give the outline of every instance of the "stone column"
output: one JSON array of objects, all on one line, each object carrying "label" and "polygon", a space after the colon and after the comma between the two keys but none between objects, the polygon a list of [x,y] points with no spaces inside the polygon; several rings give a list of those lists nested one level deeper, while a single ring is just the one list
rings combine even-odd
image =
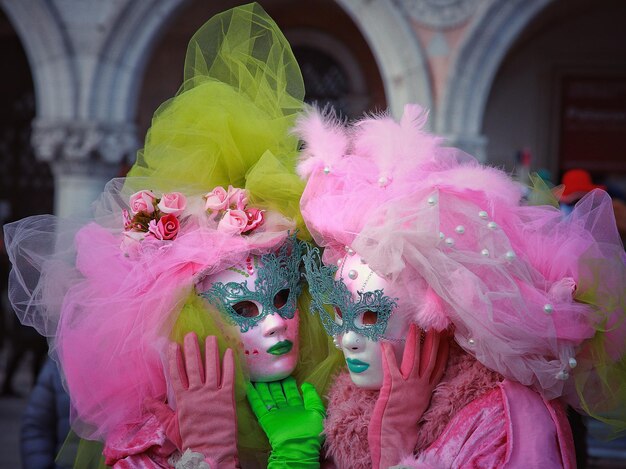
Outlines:
[{"label": "stone column", "polygon": [[86,214],[108,180],[119,174],[119,166],[125,157],[134,155],[138,145],[134,123],[138,89],[143,76],[143,69],[156,40],[170,19],[188,0],[0,0],[0,4],[20,37],[30,63],[35,88],[36,118],[33,123],[32,141],[38,159],[50,162],[55,179],[55,213],[60,216]]},{"label": "stone column", "polygon": [[[483,0],[472,18],[464,37],[455,53],[455,58],[449,69],[449,75],[440,111],[437,115],[435,129],[439,133],[449,136],[450,141],[473,154],[483,162],[487,162],[487,143],[485,137],[481,134],[485,109],[497,70],[506,56],[526,27],[538,13],[554,0],[509,0],[505,1],[493,0]],[[476,3],[471,0],[459,0],[451,3],[466,4]]]},{"label": "stone column", "polygon": [[388,107],[392,115],[397,118],[402,117],[405,103],[418,103],[429,109],[433,109],[433,98],[427,63],[423,52],[412,30],[408,20],[396,5],[396,1],[388,0],[337,0],[338,4],[348,13],[362,33],[376,59],[384,85]]},{"label": "stone column", "polygon": [[39,159],[50,163],[55,181],[55,199],[54,210],[56,215],[63,217],[89,215],[91,210],[91,203],[98,197],[108,180],[119,175],[120,164],[125,158],[133,156],[138,146],[135,134],[135,129],[133,125],[114,126],[92,123],[67,123],[62,122],[46,123],[36,119],[33,125],[32,143]]}]

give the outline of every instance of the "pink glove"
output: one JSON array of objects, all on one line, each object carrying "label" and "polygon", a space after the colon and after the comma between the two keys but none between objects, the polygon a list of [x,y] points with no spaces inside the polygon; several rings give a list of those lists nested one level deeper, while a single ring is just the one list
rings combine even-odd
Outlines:
[{"label": "pink glove", "polygon": [[236,440],[237,440],[236,415],[234,400],[234,366],[232,350],[227,348],[223,360],[223,369],[220,377],[219,353],[216,338],[212,336],[206,337],[205,348],[206,378],[196,334],[188,333],[184,340],[184,357],[178,344],[171,344],[168,353],[171,383],[176,401],[177,409],[175,413],[164,403],[154,400],[145,401],[146,408],[153,413],[162,424],[169,439],[183,452],[187,449],[203,454],[207,462],[214,468],[234,468],[238,466]]},{"label": "pink glove", "polygon": [[417,423],[428,407],[433,390],[443,375],[448,356],[449,344],[446,334],[429,331],[421,348],[418,338],[417,325],[411,324],[407,337],[400,370],[398,368],[394,352],[390,344],[382,342],[384,379],[378,399],[374,408],[368,430],[368,440],[373,469],[386,468],[398,464],[402,457],[412,453],[417,443],[418,427]]}]

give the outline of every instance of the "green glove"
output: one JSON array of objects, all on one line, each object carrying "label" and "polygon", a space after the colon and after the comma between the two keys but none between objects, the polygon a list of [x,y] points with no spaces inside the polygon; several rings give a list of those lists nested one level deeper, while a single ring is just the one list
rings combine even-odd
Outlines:
[{"label": "green glove", "polygon": [[325,416],[325,409],[321,399],[312,385],[308,383],[302,383],[302,398],[299,391],[294,377],[289,377],[281,381],[266,383],[261,382],[248,385],[247,396],[253,411],[270,442],[272,450],[268,463],[268,469],[291,468],[319,468],[320,449],[324,438],[323,433],[323,420]]}]

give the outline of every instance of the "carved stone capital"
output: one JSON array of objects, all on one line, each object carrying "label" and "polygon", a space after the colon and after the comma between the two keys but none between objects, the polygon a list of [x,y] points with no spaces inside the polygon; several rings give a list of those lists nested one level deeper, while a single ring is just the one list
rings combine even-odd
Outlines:
[{"label": "carved stone capital", "polygon": [[119,125],[88,122],[47,122],[40,120],[34,120],[31,141],[38,159],[52,163],[59,162],[84,162],[88,164],[99,162],[108,165],[117,165],[127,156],[133,156],[138,148],[138,144],[134,125],[130,124]]},{"label": "carved stone capital", "polygon": [[71,177],[80,177],[106,181],[117,176],[119,169],[119,165],[100,161],[70,160],[58,160],[50,163],[51,169],[55,179],[55,184],[58,186],[60,179]]},{"label": "carved stone capital", "polygon": [[415,21],[426,26],[438,29],[443,29],[452,28],[462,23],[474,14],[482,0],[395,0],[400,3]]}]

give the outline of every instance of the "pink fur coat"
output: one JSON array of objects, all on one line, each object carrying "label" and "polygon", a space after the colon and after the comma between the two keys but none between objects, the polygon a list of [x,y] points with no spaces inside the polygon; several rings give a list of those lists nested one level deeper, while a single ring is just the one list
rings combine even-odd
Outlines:
[{"label": "pink fur coat", "polygon": [[[567,421],[558,402],[544,402],[540,396],[526,387],[505,380],[498,374],[489,370],[455,344],[451,349],[448,365],[442,381],[434,391],[430,406],[420,421],[419,438],[414,455],[397,455],[402,467],[436,468],[445,467],[514,467],[515,458],[522,454],[527,458],[536,457],[541,467],[573,467],[573,445]],[[327,457],[337,468],[364,469],[371,467],[367,437],[369,421],[379,392],[363,390],[355,386],[347,373],[341,373],[328,394],[328,416],[325,423]],[[513,438],[525,424],[531,424],[536,438]],[[538,421],[545,423],[537,428]]]}]

